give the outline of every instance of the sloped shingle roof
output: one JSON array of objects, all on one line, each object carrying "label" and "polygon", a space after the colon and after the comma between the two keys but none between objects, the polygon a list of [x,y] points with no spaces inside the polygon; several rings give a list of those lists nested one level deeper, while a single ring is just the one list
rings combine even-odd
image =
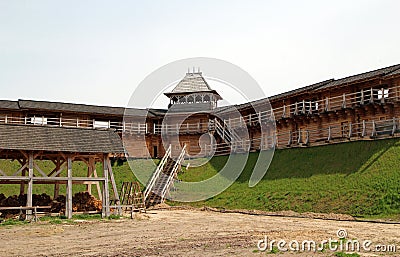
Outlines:
[{"label": "sloped shingle roof", "polygon": [[331,87],[345,85],[350,83],[354,83],[362,80],[376,78],[374,77],[384,76],[393,72],[399,69],[400,69],[400,64],[399,64],[391,66],[375,70],[354,75],[336,80],[332,81],[332,82],[318,88],[320,90],[326,89]]},{"label": "sloped shingle roof", "polygon": [[19,106],[17,101],[1,100],[0,101],[0,109],[15,110],[19,110]]},{"label": "sloped shingle roof", "polygon": [[171,92],[172,93],[185,93],[202,92],[213,91],[203,77],[201,72],[197,72],[199,73],[186,73],[185,77],[183,78]]},{"label": "sloped shingle roof", "polygon": [[121,107],[117,107],[99,106],[94,105],[76,104],[59,102],[39,101],[27,100],[23,100],[19,99],[18,102],[20,109],[35,109],[44,110],[72,112],[99,114],[116,115],[123,116],[125,108]]},{"label": "sloped shingle roof", "polygon": [[0,149],[15,150],[51,151],[90,153],[123,153],[124,151],[121,140],[116,132],[109,130],[99,130],[76,128],[68,128],[37,126],[15,125],[8,125],[0,124]]}]

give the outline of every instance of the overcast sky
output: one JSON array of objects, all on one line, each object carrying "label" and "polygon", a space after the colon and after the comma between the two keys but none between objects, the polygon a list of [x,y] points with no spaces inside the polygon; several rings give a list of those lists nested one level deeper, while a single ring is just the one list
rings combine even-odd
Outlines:
[{"label": "overcast sky", "polygon": [[226,60],[241,67],[257,80],[267,96],[272,95],[331,78],[338,78],[400,63],[400,38],[399,19],[400,1],[395,0],[357,1],[219,1],[212,0],[186,1],[81,1],[70,1],[38,0],[34,1],[0,0],[0,79],[1,99],[26,99],[58,101],[118,106],[125,106],[137,85],[154,70],[174,60],[193,57],[211,57]]}]

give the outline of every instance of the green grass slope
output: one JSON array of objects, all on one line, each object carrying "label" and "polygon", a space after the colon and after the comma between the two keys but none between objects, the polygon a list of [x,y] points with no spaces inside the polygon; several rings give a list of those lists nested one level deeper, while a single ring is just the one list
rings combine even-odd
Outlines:
[{"label": "green grass slope", "polygon": [[[305,212],[310,211],[328,213],[332,212],[349,214],[362,217],[371,216],[395,216],[400,214],[400,140],[396,139],[374,141],[363,141],[308,148],[285,149],[276,151],[272,162],[264,178],[253,188],[248,188],[248,182],[258,155],[257,153],[250,154],[246,167],[237,181],[224,192],[210,199],[192,204],[198,206],[205,205],[213,207],[221,207],[233,209],[256,209],[270,211],[292,210],[299,212]],[[223,166],[226,161],[227,157],[215,157],[207,164],[197,168],[192,168],[180,175],[181,179],[187,181],[198,181],[213,175]]]},{"label": "green grass slope", "polygon": [[[245,168],[238,180],[222,193],[210,199],[191,204],[197,206],[223,207],[230,209],[256,209],[270,211],[292,210],[302,212],[344,213],[362,217],[400,216],[400,138],[374,141],[363,141],[308,148],[287,149],[276,151],[272,162],[264,178],[254,187],[248,187],[248,182],[258,155],[257,153],[251,153]],[[185,181],[201,181],[214,175],[222,168],[227,160],[227,156],[213,157],[209,162],[199,167],[192,167],[179,174],[179,178]],[[113,169],[118,189],[124,181],[131,181],[136,180],[127,162],[114,162]],[[132,160],[135,172],[144,173],[155,169],[149,161],[139,160]],[[0,169],[10,175],[21,166],[15,161],[0,160]],[[19,185],[0,185],[0,192],[7,196],[19,193]],[[34,185],[33,192],[37,194],[46,193],[52,196],[54,185]],[[73,176],[86,176],[87,169],[83,162],[75,162],[73,168]],[[48,171],[54,168],[53,164],[47,161],[37,162],[42,170]],[[85,191],[85,185],[74,185],[73,192]],[[65,185],[61,185],[61,194],[65,194]],[[101,164],[97,169],[100,177],[102,174]],[[92,191],[96,196],[96,190],[94,185]],[[172,202],[170,204],[181,204]]]}]

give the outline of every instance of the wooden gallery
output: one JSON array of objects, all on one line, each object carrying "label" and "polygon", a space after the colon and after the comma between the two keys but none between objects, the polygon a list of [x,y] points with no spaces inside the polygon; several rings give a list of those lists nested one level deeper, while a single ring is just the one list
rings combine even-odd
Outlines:
[{"label": "wooden gallery", "polygon": [[[392,66],[344,78],[327,80],[264,99],[238,105],[217,107],[217,103],[224,97],[211,88],[200,72],[187,73],[172,91],[164,94],[171,100],[167,109],[141,109],[27,100],[10,101],[4,100],[0,101],[0,158],[4,160],[17,160],[21,166],[15,170],[0,170],[0,184],[19,184],[21,194],[27,194],[26,209],[32,211],[32,188],[37,184],[54,184],[54,196],[58,196],[60,184],[66,186],[65,215],[72,218],[72,184],[86,184],[89,194],[94,184],[103,202],[103,213],[106,217],[110,211],[109,200],[111,191],[113,198],[118,199],[118,195],[110,158],[126,157],[131,158],[163,158],[166,154],[193,158],[214,155],[219,155],[249,151],[261,151],[276,148],[305,147],[358,140],[370,140],[400,136],[400,65]],[[72,163],[78,160],[87,166],[87,176],[79,177],[75,175]],[[43,171],[37,163],[44,160],[52,162],[55,168],[51,171]]]}]

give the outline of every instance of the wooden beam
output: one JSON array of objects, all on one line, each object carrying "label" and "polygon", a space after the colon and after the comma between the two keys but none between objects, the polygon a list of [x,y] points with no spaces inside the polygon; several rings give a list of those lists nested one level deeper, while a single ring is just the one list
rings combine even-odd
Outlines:
[{"label": "wooden beam", "polygon": [[103,209],[102,212],[102,216],[107,217],[108,217],[110,212],[109,203],[109,184],[108,186],[109,180],[109,176],[107,163],[108,159],[108,155],[104,154],[103,157],[103,164],[102,162],[103,168],[103,176],[105,180],[104,179],[103,188],[103,198],[102,205]]},{"label": "wooden beam", "polygon": [[57,169],[56,173],[55,173],[50,176],[54,177],[58,177],[62,171],[64,165],[65,167],[66,163],[65,161],[61,163],[58,170]]},{"label": "wooden beam", "polygon": [[59,172],[61,170],[61,166],[64,165],[65,161],[57,160],[58,161],[53,161],[53,162],[56,166],[47,176],[49,177],[53,175],[55,172]]},{"label": "wooden beam", "polygon": [[72,160],[71,156],[68,156],[67,159],[67,178],[68,176],[66,195],[66,201],[65,216],[69,219],[73,218],[72,217]]},{"label": "wooden beam", "polygon": [[[87,174],[88,178],[92,177],[94,168],[95,162],[93,158],[89,158],[89,161],[87,163],[88,169]],[[87,184],[87,191],[91,196],[92,192],[91,190],[92,188],[92,184]]]},{"label": "wooden beam", "polygon": [[[103,197],[99,182],[97,182],[96,185],[97,190],[98,194],[98,197],[101,202],[103,198]],[[94,162],[93,171],[94,178],[98,178],[96,167]]]},{"label": "wooden beam", "polygon": [[47,177],[47,174],[41,170],[39,166],[34,162],[33,165],[36,169],[43,177]]},{"label": "wooden beam", "polygon": [[[25,193],[25,183],[26,185],[25,181],[21,181],[20,188],[20,195],[24,195]],[[22,176],[25,177],[26,175],[26,170],[28,169],[24,168],[22,171]],[[24,162],[26,162],[25,160]]]},{"label": "wooden beam", "polygon": [[20,169],[15,172],[12,176],[15,176],[19,173],[27,168],[28,164],[29,163],[25,163]]},{"label": "wooden beam", "polygon": [[[56,172],[54,171],[59,171],[61,166],[61,161],[59,157],[58,157],[55,163],[53,160],[53,164],[54,162],[56,166],[55,168],[48,176],[50,177],[52,175],[53,171]],[[53,199],[57,199],[59,196],[59,189],[60,187],[58,183],[57,182],[54,186],[54,192]],[[59,175],[60,174],[57,174],[57,178]],[[66,161],[62,162],[65,163],[65,162]]]},{"label": "wooden beam", "polygon": [[[28,207],[32,207],[32,200],[33,182],[33,154],[31,151],[28,156],[28,178],[29,176],[27,195],[27,201],[26,206]],[[26,220],[27,219],[31,219],[32,210],[27,210]]]},{"label": "wooden beam", "polygon": [[[109,157],[107,157],[107,164],[108,170],[110,177],[110,178],[112,185],[114,196],[115,202],[118,206],[120,203],[120,201],[116,184],[113,173],[111,163]],[[118,215],[122,215],[122,208],[120,207],[118,207]]]}]

